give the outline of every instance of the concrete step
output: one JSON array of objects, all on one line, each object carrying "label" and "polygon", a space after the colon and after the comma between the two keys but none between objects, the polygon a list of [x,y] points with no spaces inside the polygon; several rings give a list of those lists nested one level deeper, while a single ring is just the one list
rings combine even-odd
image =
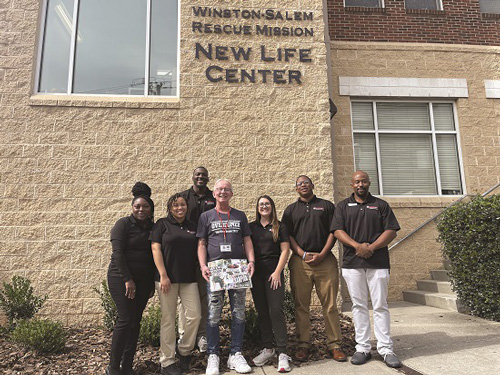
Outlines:
[{"label": "concrete step", "polygon": [[416,291],[403,291],[403,299],[408,302],[435,307],[447,310],[455,311],[459,311],[456,295],[452,294],[444,293],[436,293],[432,292],[415,290]]},{"label": "concrete step", "polygon": [[432,270],[431,272],[431,276],[432,280],[441,281],[449,281],[448,272],[447,270]]},{"label": "concrete step", "polygon": [[452,294],[454,293],[451,287],[451,286],[450,282],[446,281],[426,280],[418,280],[417,283],[417,289],[420,291],[427,291],[432,292]]}]

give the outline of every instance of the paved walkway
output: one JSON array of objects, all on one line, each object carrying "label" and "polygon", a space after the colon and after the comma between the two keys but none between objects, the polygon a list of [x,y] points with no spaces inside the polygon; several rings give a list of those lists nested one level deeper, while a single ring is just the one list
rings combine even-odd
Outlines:
[{"label": "paved walkway", "polygon": [[[403,302],[390,303],[392,336],[395,343],[395,351],[405,366],[402,370],[391,369],[379,360],[374,359],[361,366],[355,366],[348,363],[338,363],[332,360],[326,360],[309,363],[293,369],[290,375],[329,375],[333,374],[352,375],[379,375],[390,374],[395,375],[403,373],[410,375],[475,375],[500,374],[500,323],[493,322],[445,310]],[[257,375],[269,375],[278,373],[273,366],[266,366],[262,368],[253,368],[253,373]],[[226,374],[237,374],[233,371]]]}]

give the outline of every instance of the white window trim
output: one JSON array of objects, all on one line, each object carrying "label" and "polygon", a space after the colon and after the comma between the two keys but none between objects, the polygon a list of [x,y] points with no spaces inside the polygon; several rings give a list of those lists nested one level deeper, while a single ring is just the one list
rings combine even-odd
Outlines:
[{"label": "white window trim", "polygon": [[[377,162],[377,170],[379,190],[379,194],[373,194],[374,196],[383,197],[411,199],[418,198],[456,198],[467,194],[462,156],[462,151],[459,128],[456,102],[452,101],[438,100],[372,100],[364,98],[351,98],[350,102],[351,132],[353,153],[354,171],[356,171],[354,141],[354,134],[375,134],[375,139]],[[438,194],[426,195],[384,195],[383,190],[382,173],[380,151],[379,138],[376,133],[381,134],[431,134],[434,157],[435,172]],[[379,130],[375,107],[377,102],[420,103],[424,103],[431,104],[431,130],[405,131]],[[439,176],[439,161],[436,146],[435,134],[451,134],[456,135],[459,168],[460,174],[460,179],[462,187],[462,193],[457,195],[441,194],[441,182]],[[372,107],[373,112],[374,130],[354,130],[352,111],[352,102],[362,102],[375,103]],[[453,108],[453,115],[455,126],[455,131],[435,131],[434,126],[434,120],[432,112],[432,103],[439,103],[452,104]]]},{"label": "white window trim", "polygon": [[[443,5],[443,4],[442,0],[434,0],[437,1],[438,9],[435,10],[441,11],[444,10]],[[421,8],[415,9],[416,8],[411,8],[411,10],[426,10],[425,8]],[[406,7],[406,0],[404,0],[405,9],[409,9],[407,8]]]},{"label": "white window trim", "polygon": [[[381,4],[381,6],[379,7],[365,7],[367,8],[371,8],[380,9],[385,8],[385,0],[379,0]],[[360,7],[364,7],[362,6],[347,6],[345,2],[347,1],[345,0],[343,0],[344,9],[345,8]]]},{"label": "white window trim", "polygon": [[[80,0],[75,0],[73,12],[72,29],[72,34],[71,39],[68,75],[68,88],[66,93],[41,93],[37,91],[40,83],[40,78],[42,58],[47,12],[48,0],[43,0],[41,8],[41,15],[39,24],[39,28],[37,48],[37,58],[35,71],[36,75],[34,79],[33,95],[61,96],[65,96],[119,98],[154,98],[155,100],[162,99],[167,100],[180,98],[180,52],[181,4],[178,0],[177,19],[178,28],[177,29],[177,81],[176,94],[169,96],[147,95],[148,85],[144,84],[144,95],[124,95],[80,93],[72,93],[75,51],[76,46],[77,20],[79,4]],[[151,4],[152,0],[147,0],[146,41],[145,78],[149,76],[151,20]]]}]

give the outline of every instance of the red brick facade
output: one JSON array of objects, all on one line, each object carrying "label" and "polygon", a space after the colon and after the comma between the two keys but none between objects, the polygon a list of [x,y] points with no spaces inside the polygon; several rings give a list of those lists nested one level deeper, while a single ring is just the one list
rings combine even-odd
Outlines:
[{"label": "red brick facade", "polygon": [[345,41],[411,42],[486,45],[500,45],[500,14],[485,14],[480,12],[479,0],[442,0],[444,9],[440,11],[418,10],[406,10],[404,0],[385,0],[385,8],[372,8],[352,7],[344,8],[344,0],[328,0],[328,13],[330,37],[332,40]]}]

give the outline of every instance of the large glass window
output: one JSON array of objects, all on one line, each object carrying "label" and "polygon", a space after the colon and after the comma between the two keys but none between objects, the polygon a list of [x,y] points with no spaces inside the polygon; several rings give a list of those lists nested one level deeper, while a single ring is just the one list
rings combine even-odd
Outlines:
[{"label": "large glass window", "polygon": [[379,102],[353,101],[352,106],[352,118],[354,145],[355,167],[365,171],[370,175],[372,183],[371,190],[376,195],[458,195],[463,193],[458,149],[458,145],[453,103],[401,102]]},{"label": "large glass window", "polygon": [[382,8],[384,5],[383,0],[344,0],[345,7],[363,7]]},{"label": "large glass window", "polygon": [[441,0],[405,0],[405,8],[408,9],[415,9],[434,10],[442,10],[442,7]]},{"label": "large glass window", "polygon": [[500,14],[500,0],[479,0],[480,4],[480,9],[482,13],[487,13]]},{"label": "large glass window", "polygon": [[45,24],[40,58],[37,92],[42,93],[98,95],[149,95],[178,96],[178,0],[46,0]]}]

